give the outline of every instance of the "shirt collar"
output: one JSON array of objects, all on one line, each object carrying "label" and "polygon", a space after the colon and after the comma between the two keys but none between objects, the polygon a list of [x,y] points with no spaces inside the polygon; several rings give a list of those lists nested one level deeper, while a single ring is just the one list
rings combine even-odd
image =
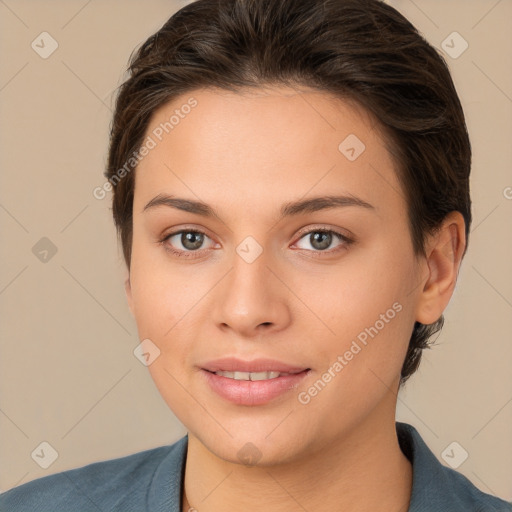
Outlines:
[{"label": "shirt collar", "polygon": [[434,454],[425,443],[416,429],[408,423],[396,422],[396,428],[399,444],[402,451],[412,464],[413,477],[411,497],[408,512],[430,512],[434,510],[452,510],[451,506],[455,500],[454,496],[453,481],[448,474],[450,470],[442,465]]},{"label": "shirt collar", "polygon": [[[412,464],[413,474],[412,492],[408,512],[430,512],[434,510],[442,510],[452,495],[450,481],[446,476],[447,469],[438,460],[425,443],[416,429],[407,423],[396,422],[396,431],[400,447],[402,451]],[[181,493],[184,477],[188,440],[188,434],[176,442],[172,447],[167,457],[161,462],[154,475],[148,493],[148,509],[157,512],[168,512],[173,511],[180,512]]]}]

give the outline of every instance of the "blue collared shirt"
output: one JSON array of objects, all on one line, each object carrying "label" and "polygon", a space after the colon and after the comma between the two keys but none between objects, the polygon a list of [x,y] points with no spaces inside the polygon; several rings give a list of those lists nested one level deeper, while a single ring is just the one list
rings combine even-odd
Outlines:
[{"label": "blue collared shirt", "polygon": [[[37,479],[0,494],[0,512],[115,512],[181,512],[181,491],[183,482],[188,439],[187,434],[174,444],[144,451],[120,458],[96,463]],[[400,447],[413,465],[413,483],[409,512],[512,512],[512,504],[480,491],[463,475],[441,464],[425,443],[415,428],[406,423],[396,422],[396,426]]]}]

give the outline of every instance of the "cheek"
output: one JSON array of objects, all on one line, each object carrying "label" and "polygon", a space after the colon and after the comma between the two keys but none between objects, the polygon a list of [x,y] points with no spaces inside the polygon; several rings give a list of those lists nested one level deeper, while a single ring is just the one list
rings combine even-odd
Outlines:
[{"label": "cheek", "polygon": [[186,313],[190,309],[194,299],[194,289],[188,278],[188,284],[184,273],[177,271],[177,266],[170,265],[166,260],[163,248],[149,246],[148,242],[142,242],[134,235],[130,276],[133,311],[139,330],[139,335],[151,338],[162,339]]},{"label": "cheek", "polygon": [[159,356],[147,367],[158,390],[173,411],[180,411],[180,417],[185,415],[187,410],[192,406],[190,395],[184,391],[184,384],[188,378],[187,374],[190,364],[188,360],[191,347],[191,337],[188,331],[193,305],[198,300],[195,289],[186,277],[168,267],[167,271],[149,257],[140,253],[134,255],[131,272],[132,292],[135,319],[140,340],[149,339],[155,344],[159,351]]},{"label": "cheek", "polygon": [[300,396],[301,404],[308,403],[307,410],[314,416],[316,412],[326,409],[343,411],[343,417],[348,421],[354,421],[375,408],[385,397],[393,399],[405,356],[410,335],[410,320],[411,312],[399,301],[389,302],[385,300],[380,303],[369,301],[364,309],[365,303],[353,304],[338,316],[338,322],[331,324],[337,336],[325,336],[319,341],[316,357],[323,362],[318,366],[315,378]]},{"label": "cheek", "polygon": [[413,260],[407,253],[384,249],[380,251],[362,252],[360,257],[343,266],[328,279],[322,279],[319,287],[312,287],[313,281],[307,283],[302,292],[311,298],[311,307],[325,323],[329,330],[323,327],[323,342],[318,344],[326,369],[332,367],[340,355],[343,369],[336,374],[345,375],[337,381],[345,390],[366,389],[375,385],[382,387],[380,379],[388,385],[399,375],[414,323],[414,308],[411,291],[414,274]]},{"label": "cheek", "polygon": [[393,304],[398,301],[403,307],[405,301],[410,299],[407,294],[412,290],[413,275],[412,268],[407,255],[394,251],[377,248],[373,250],[363,250],[353,254],[339,265],[331,267],[323,273],[298,279],[297,286],[301,288],[301,296],[307,297],[313,306],[322,311],[327,323],[338,336],[349,337],[374,324],[382,314],[391,309],[390,316],[394,315]]}]

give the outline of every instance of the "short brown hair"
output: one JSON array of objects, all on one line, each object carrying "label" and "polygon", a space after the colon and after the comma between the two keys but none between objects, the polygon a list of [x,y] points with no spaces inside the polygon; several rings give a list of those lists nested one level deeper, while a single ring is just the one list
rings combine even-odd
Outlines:
[{"label": "short brown hair", "polygon": [[[471,148],[462,108],[447,66],[443,58],[400,13],[380,0],[198,0],[180,9],[131,56],[127,79],[119,88],[111,129],[107,169],[105,175],[114,186],[113,199],[113,215],[121,241],[126,265],[130,266],[132,238],[132,214],[136,163],[129,157],[141,147],[151,116],[156,110],[179,95],[200,88],[217,88],[236,92],[248,87],[261,87],[269,85],[304,86],[357,102],[375,116],[387,137],[388,147],[394,158],[397,174],[407,201],[410,231],[415,255],[425,255],[424,245],[427,235],[435,231],[449,212],[458,210],[464,216],[467,240],[471,221],[471,204],[469,192],[469,176],[471,164]],[[415,323],[401,374],[401,385],[418,368],[423,348],[429,348],[429,338],[441,329],[444,319],[443,314],[434,324]],[[122,168],[126,169],[121,180],[117,173]]]}]

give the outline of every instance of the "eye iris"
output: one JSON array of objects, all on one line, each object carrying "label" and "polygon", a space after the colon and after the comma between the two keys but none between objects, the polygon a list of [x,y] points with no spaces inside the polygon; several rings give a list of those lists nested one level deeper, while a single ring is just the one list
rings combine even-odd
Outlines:
[{"label": "eye iris", "polygon": [[319,250],[325,249],[329,247],[332,241],[332,234],[327,232],[315,232],[310,235],[310,241],[312,246]]},{"label": "eye iris", "polygon": [[197,249],[202,245],[203,241],[203,234],[195,232],[184,232],[181,236],[181,242],[184,247],[189,250],[193,250]]}]

